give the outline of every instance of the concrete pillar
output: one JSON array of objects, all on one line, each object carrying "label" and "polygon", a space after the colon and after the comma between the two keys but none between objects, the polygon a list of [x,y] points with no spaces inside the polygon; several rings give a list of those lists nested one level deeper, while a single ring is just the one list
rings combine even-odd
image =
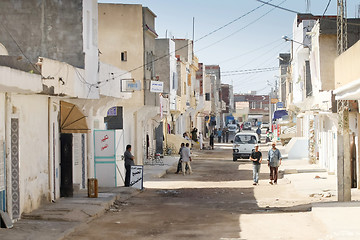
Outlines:
[{"label": "concrete pillar", "polygon": [[339,128],[338,139],[338,157],[337,166],[338,172],[337,176],[338,184],[338,201],[344,202],[347,201],[351,201],[351,170],[350,147],[349,124],[349,111],[344,109],[343,114],[342,120],[343,124],[343,134]]},{"label": "concrete pillar", "polygon": [[357,114],[357,124],[358,128],[357,128],[358,133],[357,144],[358,148],[357,155],[357,159],[356,163],[357,167],[357,188],[360,189],[360,153],[359,155],[360,149],[360,115],[358,112]]}]

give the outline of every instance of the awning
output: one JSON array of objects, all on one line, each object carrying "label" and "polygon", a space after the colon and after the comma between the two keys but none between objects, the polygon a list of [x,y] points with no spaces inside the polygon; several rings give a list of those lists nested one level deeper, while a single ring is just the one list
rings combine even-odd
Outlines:
[{"label": "awning", "polygon": [[284,116],[288,115],[287,111],[285,110],[278,110],[274,112],[274,115],[273,120],[279,119],[283,117]]},{"label": "awning", "polygon": [[87,125],[86,118],[80,109],[75,105],[64,101],[60,101],[60,123],[61,133],[87,133],[89,130]]},{"label": "awning", "polygon": [[337,100],[359,100],[360,98],[360,79],[356,79],[358,80],[355,80],[334,90],[335,98]]}]

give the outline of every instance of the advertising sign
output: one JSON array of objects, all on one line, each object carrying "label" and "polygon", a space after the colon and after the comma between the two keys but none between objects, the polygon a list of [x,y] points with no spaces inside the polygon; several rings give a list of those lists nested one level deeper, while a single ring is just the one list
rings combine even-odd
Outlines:
[{"label": "advertising sign", "polygon": [[131,166],[130,184],[131,187],[138,189],[143,189],[143,166],[139,166],[138,165],[134,166]]},{"label": "advertising sign", "polygon": [[280,102],[276,103],[277,108],[283,108],[284,106],[283,102]]},{"label": "advertising sign", "polygon": [[279,102],[279,99],[275,98],[271,98],[271,104],[275,104]]},{"label": "advertising sign", "polygon": [[127,92],[140,91],[141,89],[141,83],[140,81],[136,81],[132,79],[124,79],[123,78],[121,87],[122,92]]},{"label": "advertising sign", "polygon": [[95,157],[106,157],[114,157],[115,155],[115,131],[113,130],[106,130],[104,131],[95,131],[94,133]]},{"label": "advertising sign", "polygon": [[150,92],[155,92],[162,93],[163,91],[163,82],[157,81],[151,81],[150,86]]}]

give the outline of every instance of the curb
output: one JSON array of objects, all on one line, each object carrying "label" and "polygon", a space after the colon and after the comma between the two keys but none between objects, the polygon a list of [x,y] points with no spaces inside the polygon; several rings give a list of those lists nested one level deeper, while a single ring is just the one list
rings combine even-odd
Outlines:
[{"label": "curb", "polygon": [[87,219],[86,221],[82,222],[80,222],[75,226],[67,230],[56,239],[58,240],[62,240],[64,239],[72,233],[80,229],[85,226],[90,222],[102,216],[106,213],[106,211],[115,201],[120,200],[126,201],[127,200],[141,193],[143,191],[134,191],[134,192],[127,196],[123,198],[121,197],[121,193],[116,194],[112,199],[107,202],[103,204],[103,209],[98,212],[92,216]]}]

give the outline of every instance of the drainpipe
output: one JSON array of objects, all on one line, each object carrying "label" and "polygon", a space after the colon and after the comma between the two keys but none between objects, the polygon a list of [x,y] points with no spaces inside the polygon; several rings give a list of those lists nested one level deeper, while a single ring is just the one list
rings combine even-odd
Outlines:
[{"label": "drainpipe", "polygon": [[11,115],[9,111],[10,109],[9,104],[10,106],[10,98],[8,93],[6,91],[5,96],[5,144],[6,148],[4,150],[6,158],[5,160],[6,164],[6,172],[5,176],[10,176],[6,178],[6,194],[7,198],[6,202],[6,206],[10,218],[13,219],[12,211],[12,207],[11,200],[8,196],[12,196],[12,192],[11,185],[12,187],[11,180],[11,148],[10,150],[11,142],[11,131],[10,133],[11,128],[11,124],[9,118]]},{"label": "drainpipe", "polygon": [[56,200],[52,198],[53,195],[51,194],[52,190],[52,185],[51,187],[52,179],[52,174],[51,168],[52,170],[51,153],[51,123],[50,119],[51,103],[51,99],[52,98],[48,97],[48,199],[51,200]]}]

